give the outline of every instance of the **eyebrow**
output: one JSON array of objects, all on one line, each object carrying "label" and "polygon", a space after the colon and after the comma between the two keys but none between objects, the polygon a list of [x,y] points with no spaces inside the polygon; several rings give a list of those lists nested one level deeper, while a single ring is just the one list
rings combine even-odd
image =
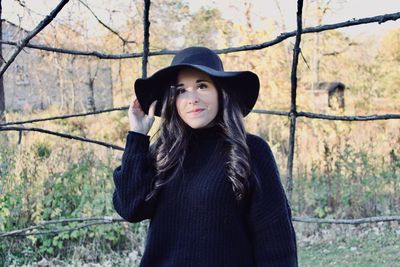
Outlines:
[{"label": "eyebrow", "polygon": [[[196,80],[196,83],[206,82],[211,83],[210,81],[202,79],[198,79],[200,80]],[[178,87],[178,86],[182,86],[185,84],[182,83],[174,85]]]}]

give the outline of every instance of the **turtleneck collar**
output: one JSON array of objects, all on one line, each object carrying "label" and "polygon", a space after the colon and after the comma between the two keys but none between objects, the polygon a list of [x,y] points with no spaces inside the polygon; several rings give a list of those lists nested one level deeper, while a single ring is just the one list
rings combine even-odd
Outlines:
[{"label": "turtleneck collar", "polygon": [[191,127],[189,131],[190,133],[192,138],[199,139],[216,139],[221,136],[221,131],[220,126],[216,125],[214,125],[214,126],[206,128],[192,129]]}]

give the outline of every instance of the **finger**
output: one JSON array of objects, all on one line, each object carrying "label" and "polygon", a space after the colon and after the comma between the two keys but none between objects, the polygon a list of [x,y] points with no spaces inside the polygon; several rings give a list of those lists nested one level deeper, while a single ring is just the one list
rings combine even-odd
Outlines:
[{"label": "finger", "polygon": [[154,117],[156,105],[157,104],[157,100],[156,100],[150,105],[148,114],[150,117]]},{"label": "finger", "polygon": [[134,97],[129,104],[129,110],[132,110],[134,106],[134,103],[136,99]]},{"label": "finger", "polygon": [[135,98],[133,102],[133,106],[134,108],[138,108],[141,109],[141,106],[137,98]]}]

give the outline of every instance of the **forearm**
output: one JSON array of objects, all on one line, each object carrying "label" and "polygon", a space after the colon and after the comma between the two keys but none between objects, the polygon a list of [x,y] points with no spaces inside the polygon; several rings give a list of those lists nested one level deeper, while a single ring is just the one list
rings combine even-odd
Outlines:
[{"label": "forearm", "polygon": [[152,176],[153,178],[154,172],[148,161],[149,137],[138,133],[129,132],[127,137],[125,150],[122,159],[122,164],[114,170],[113,177],[115,185],[115,191],[113,195],[113,202],[115,210],[126,220],[132,222],[140,221],[150,217],[152,212],[151,202],[146,202],[145,199],[147,195],[151,190]]},{"label": "forearm", "polygon": [[292,224],[288,216],[282,215],[277,217],[275,221],[268,224],[265,229],[259,231],[253,234],[254,255],[256,264],[257,267],[273,266],[276,267],[293,267],[298,266],[296,238]]}]

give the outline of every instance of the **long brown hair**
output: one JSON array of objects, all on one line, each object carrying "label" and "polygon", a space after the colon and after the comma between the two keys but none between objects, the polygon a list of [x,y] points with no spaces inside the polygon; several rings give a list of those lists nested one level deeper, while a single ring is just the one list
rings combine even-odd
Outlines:
[{"label": "long brown hair", "polygon": [[[175,86],[169,86],[165,91],[162,106],[162,121],[157,134],[157,138],[150,148],[150,157],[157,173],[153,179],[153,190],[146,196],[146,201],[154,197],[162,187],[173,179],[182,167],[189,141],[189,126],[182,120],[178,114],[175,103],[177,95]],[[250,155],[246,140],[246,131],[243,122],[243,113],[239,104],[233,94],[224,89],[219,80],[211,77],[218,91],[219,109],[218,113],[215,119],[215,123],[221,130],[226,148],[225,172],[228,179],[232,182],[232,186],[236,199],[240,200],[244,198],[248,190],[249,183],[248,178],[251,172],[249,159]]]}]

